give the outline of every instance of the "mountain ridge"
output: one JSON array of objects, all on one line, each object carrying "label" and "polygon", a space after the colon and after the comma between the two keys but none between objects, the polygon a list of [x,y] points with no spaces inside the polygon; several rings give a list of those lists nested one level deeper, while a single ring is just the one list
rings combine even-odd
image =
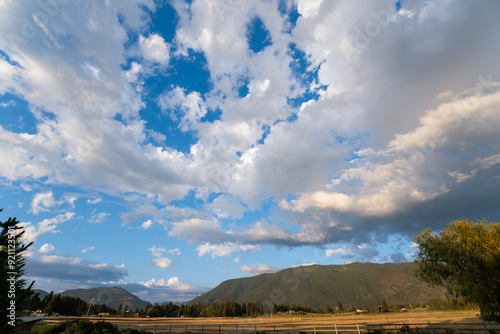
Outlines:
[{"label": "mountain ridge", "polygon": [[307,306],[315,308],[325,307],[326,304],[335,305],[340,301],[344,305],[352,305],[358,307],[378,305],[383,298],[390,304],[398,304],[425,303],[434,298],[445,299],[444,288],[431,288],[426,284],[418,280],[413,274],[413,263],[409,262],[377,264],[373,263],[354,263],[342,265],[318,265],[304,266],[284,269],[276,273],[266,273],[251,277],[231,279],[223,282],[213,289],[191,300],[188,304],[203,303],[203,304],[229,300],[241,303],[259,300],[268,306],[274,304],[283,304]]}]

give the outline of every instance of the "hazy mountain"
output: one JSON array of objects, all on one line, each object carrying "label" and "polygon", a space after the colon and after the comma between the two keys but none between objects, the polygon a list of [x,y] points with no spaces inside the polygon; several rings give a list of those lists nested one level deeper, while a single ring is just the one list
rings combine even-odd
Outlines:
[{"label": "hazy mountain", "polygon": [[376,306],[382,298],[390,304],[425,303],[434,298],[445,298],[443,288],[431,288],[426,284],[419,281],[413,274],[413,263],[384,264],[362,263],[353,263],[345,265],[314,265],[291,268],[270,274],[263,274],[256,276],[225,281],[212,290],[194,299],[188,303],[210,303],[228,300],[240,303],[259,300],[266,304],[293,304],[318,308],[324,308],[328,303],[331,308],[336,307],[339,300],[345,308],[350,306],[361,307],[365,305]]},{"label": "hazy mountain", "polygon": [[120,303],[124,308],[126,304],[129,310],[144,309],[149,302],[144,301],[120,287],[102,287],[104,288],[78,289],[68,290],[61,293],[61,294],[83,299],[84,301],[89,302],[93,299],[93,304],[104,304],[112,308],[116,309]]},{"label": "hazy mountain", "polygon": [[33,295],[37,294],[38,292],[39,294],[39,298],[42,299],[48,295],[49,293],[43,290],[39,289],[33,289],[34,294]]}]

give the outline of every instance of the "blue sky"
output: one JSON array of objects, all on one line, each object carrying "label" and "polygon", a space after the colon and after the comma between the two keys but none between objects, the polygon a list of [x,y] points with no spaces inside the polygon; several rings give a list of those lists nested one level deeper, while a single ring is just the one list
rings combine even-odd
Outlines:
[{"label": "blue sky", "polygon": [[0,1],[0,194],[1,220],[14,215],[25,225],[26,241],[34,241],[29,253],[28,278],[36,280],[35,287],[48,290],[120,285],[149,302],[186,301],[228,279],[259,274],[299,265],[411,261],[415,253],[411,237],[428,227],[438,231],[455,218],[474,217],[498,221],[500,197],[500,65],[499,4],[495,1],[328,1],[324,0],[240,1],[85,1],[50,0],[35,2]]}]

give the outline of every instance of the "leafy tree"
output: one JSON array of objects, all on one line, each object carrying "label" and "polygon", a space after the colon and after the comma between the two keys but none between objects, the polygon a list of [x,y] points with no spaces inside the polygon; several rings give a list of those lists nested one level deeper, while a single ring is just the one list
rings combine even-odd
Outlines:
[{"label": "leafy tree", "polygon": [[338,301],[338,307],[337,305],[338,311],[339,313],[343,313],[344,311],[343,307],[340,301]]},{"label": "leafy tree", "polygon": [[33,293],[32,288],[34,281],[28,287],[26,280],[22,278],[25,272],[25,263],[26,265],[25,252],[33,243],[24,244],[23,239],[24,232],[19,224],[19,221],[14,218],[10,218],[4,222],[0,222],[0,263],[1,267],[0,282],[0,332],[5,333],[12,331],[15,324],[15,312],[22,309]]},{"label": "leafy tree", "polygon": [[416,265],[415,276],[432,286],[444,286],[450,295],[455,298],[463,297],[464,301],[479,305],[482,319],[487,320],[500,321],[500,223],[488,223],[482,220],[465,219],[452,222],[437,235],[428,229],[413,237],[420,250],[415,261]]},{"label": "leafy tree", "polygon": [[382,311],[384,312],[388,312],[389,308],[389,307],[384,297],[382,300],[381,306],[382,304]]}]

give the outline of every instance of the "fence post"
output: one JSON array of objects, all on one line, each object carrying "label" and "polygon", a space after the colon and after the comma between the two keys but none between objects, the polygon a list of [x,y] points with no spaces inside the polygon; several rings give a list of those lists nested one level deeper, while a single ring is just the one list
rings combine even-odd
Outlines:
[{"label": "fence post", "polygon": [[204,325],[202,325],[202,329],[201,333],[203,334],[204,332]]},{"label": "fence post", "polygon": [[338,332],[336,324],[334,324],[335,329],[335,333],[338,334]]},{"label": "fence post", "polygon": [[359,324],[356,324],[357,328],[358,334],[360,334]]},{"label": "fence post", "polygon": [[273,328],[274,328],[273,333],[276,334],[276,325],[274,325]]},{"label": "fence post", "polygon": [[435,332],[431,325],[429,321],[428,320],[428,325],[430,329],[431,329],[434,334]]},{"label": "fence post", "polygon": [[238,323],[236,326],[236,333],[239,334]]},{"label": "fence post", "polygon": [[170,324],[170,328],[169,333],[171,334],[172,330],[172,324]]},{"label": "fence post", "polygon": [[186,324],[186,330],[185,330],[187,334],[188,330],[188,324]]},{"label": "fence post", "polygon": [[221,325],[219,323],[219,334],[221,333]]},{"label": "fence post", "polygon": [[405,330],[405,333],[408,333],[408,331],[404,322],[402,322],[404,330]]},{"label": "fence post", "polygon": [[315,324],[314,326],[313,324],[313,328],[314,334],[316,334]]},{"label": "fence post", "polygon": [[459,328],[456,323],[455,321],[454,324],[456,328],[458,333],[461,334],[461,332]]},{"label": "fence post", "polygon": [[157,328],[157,324],[156,322],[155,327],[154,334],[156,334]]},{"label": "fence post", "polygon": [[487,327],[482,320],[482,323],[488,334],[489,332],[490,334],[490,332]]},{"label": "fence post", "polygon": [[293,328],[294,334],[296,333],[295,329],[295,325],[293,325]]},{"label": "fence post", "polygon": [[382,334],[384,333],[384,331],[382,326],[379,322],[379,326]]}]

